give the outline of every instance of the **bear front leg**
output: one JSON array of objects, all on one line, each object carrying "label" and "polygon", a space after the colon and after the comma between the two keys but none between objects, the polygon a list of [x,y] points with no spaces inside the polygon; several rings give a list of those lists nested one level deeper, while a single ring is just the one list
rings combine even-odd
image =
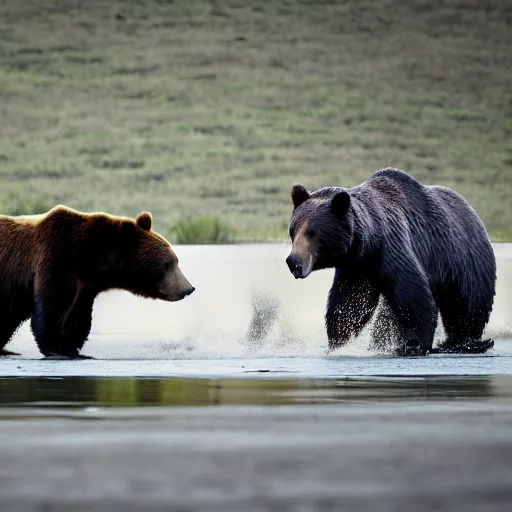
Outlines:
[{"label": "bear front leg", "polygon": [[388,259],[388,263],[382,268],[381,275],[382,292],[398,323],[397,327],[401,338],[401,345],[397,352],[400,355],[425,355],[432,350],[433,339],[437,322],[437,308],[428,282],[425,274],[417,262],[410,260],[405,260],[399,257]]},{"label": "bear front leg", "polygon": [[[85,358],[80,356],[79,352],[85,341],[88,333],[87,324],[85,329],[69,330],[69,336],[66,332],[66,326],[69,320],[74,318],[73,313],[75,306],[80,305],[80,291],[77,286],[65,285],[61,282],[52,286],[48,286],[48,293],[41,287],[35,292],[34,306],[31,323],[32,330],[38,346],[41,353],[47,357],[59,357],[73,359]],[[90,310],[92,315],[92,303]],[[87,334],[83,334],[86,329]]]},{"label": "bear front leg", "polygon": [[345,344],[353,336],[358,335],[371,318],[378,304],[380,293],[374,288],[366,277],[359,273],[353,273],[349,276],[343,275],[340,270],[336,268],[333,284],[329,293],[325,318],[328,341],[330,350],[338,348]]},{"label": "bear front leg", "polygon": [[[64,325],[64,335],[68,344],[73,346],[78,352],[82,349],[84,344],[88,337],[91,329],[93,304],[96,296],[96,292],[89,289],[82,289],[69,312]],[[79,358],[86,359],[93,359],[91,357],[80,355]]]}]

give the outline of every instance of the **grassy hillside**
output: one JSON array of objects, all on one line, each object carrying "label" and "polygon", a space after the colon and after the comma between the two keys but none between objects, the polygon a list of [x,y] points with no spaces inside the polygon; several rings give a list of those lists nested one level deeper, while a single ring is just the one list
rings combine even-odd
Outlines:
[{"label": "grassy hillside", "polygon": [[380,168],[395,165],[427,183],[444,184],[462,193],[480,213],[494,238],[512,239],[512,3],[507,0],[348,0],[343,1],[203,0],[0,0],[0,212],[9,213],[36,211],[60,202],[79,209],[134,215],[145,208],[153,212],[157,228],[166,234],[173,221],[193,215],[215,216],[235,227],[237,239],[284,238],[290,211],[290,187],[297,181],[311,188],[329,185],[353,186]]}]

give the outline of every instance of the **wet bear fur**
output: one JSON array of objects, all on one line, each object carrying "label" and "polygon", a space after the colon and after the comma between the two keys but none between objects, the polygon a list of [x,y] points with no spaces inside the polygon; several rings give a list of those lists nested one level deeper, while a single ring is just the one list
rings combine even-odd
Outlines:
[{"label": "wet bear fur", "polygon": [[141,296],[171,301],[180,300],[194,290],[179,269],[178,260],[169,243],[151,229],[152,219],[150,213],[142,213],[135,219],[113,216],[102,213],[84,214],[61,205],[42,215],[16,217],[0,216],[0,355],[13,354],[4,348],[21,323],[31,317],[31,327],[40,351],[46,356],[77,358],[90,332],[93,304],[96,296],[103,291],[116,288],[124,289]]},{"label": "wet bear fur", "polygon": [[[325,268],[335,268],[334,280],[329,294],[325,319],[330,350],[342,346],[353,336],[357,336],[373,316],[381,297],[383,302],[373,323],[373,339],[382,346],[382,336],[398,338],[397,353],[407,355],[423,355],[433,351],[458,352],[483,352],[493,345],[492,340],[482,341],[482,335],[491,313],[495,292],[496,270],[495,256],[484,225],[472,207],[457,192],[441,186],[425,186],[407,174],[396,169],[386,168],[377,172],[361,185],[349,189],[330,187],[310,193],[301,185],[294,186],[292,192],[294,208],[290,223],[290,234],[293,245],[287,263],[295,278],[305,278],[313,271]],[[439,348],[433,350],[433,341],[439,312],[447,338]]]}]

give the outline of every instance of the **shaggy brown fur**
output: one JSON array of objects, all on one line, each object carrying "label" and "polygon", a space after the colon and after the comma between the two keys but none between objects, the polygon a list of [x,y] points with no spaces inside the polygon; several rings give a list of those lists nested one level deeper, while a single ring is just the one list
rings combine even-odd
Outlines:
[{"label": "shaggy brown fur", "polygon": [[31,317],[31,326],[40,351],[47,356],[80,357],[79,353],[89,334],[91,323],[93,302],[98,293],[113,288],[124,289],[141,296],[171,301],[179,300],[195,291],[178,268],[178,259],[167,241],[151,229],[152,219],[150,213],[141,213],[135,220],[101,213],[82,213],[63,206],[58,206],[43,215],[15,217],[0,216],[0,355],[11,354],[4,348],[21,323]]}]

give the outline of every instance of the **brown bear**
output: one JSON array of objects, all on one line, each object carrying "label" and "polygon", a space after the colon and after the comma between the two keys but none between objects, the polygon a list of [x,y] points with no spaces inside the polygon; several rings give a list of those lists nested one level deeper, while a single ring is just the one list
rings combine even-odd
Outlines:
[{"label": "brown bear", "polygon": [[0,355],[14,354],[3,349],[22,322],[31,317],[31,328],[40,351],[46,357],[85,358],[80,352],[90,332],[93,303],[98,293],[110,289],[123,289],[144,297],[173,301],[179,301],[195,290],[179,269],[178,260],[169,243],[152,229],[152,216],[148,213],[141,213],[135,220],[101,213],[82,213],[63,206],[57,206],[45,214],[15,217],[0,216],[0,351]]},{"label": "brown bear", "polygon": [[[412,177],[396,169],[387,168],[379,171],[359,186],[351,188],[324,188],[311,193],[299,184],[292,189],[293,211],[290,223],[290,236],[294,245],[286,263],[295,278],[305,278],[313,271],[324,268],[335,268],[334,280],[329,294],[325,321],[330,348],[334,349],[346,343],[351,336],[356,336],[371,319],[382,295],[384,305],[375,321],[376,335],[398,334],[397,354],[424,355],[430,352],[482,353],[494,345],[492,340],[482,340],[482,335],[489,318],[495,294],[496,268],[495,256],[484,225],[475,211],[460,195],[445,187],[423,185]],[[433,349],[433,340],[439,312],[448,338],[440,347]]]}]

